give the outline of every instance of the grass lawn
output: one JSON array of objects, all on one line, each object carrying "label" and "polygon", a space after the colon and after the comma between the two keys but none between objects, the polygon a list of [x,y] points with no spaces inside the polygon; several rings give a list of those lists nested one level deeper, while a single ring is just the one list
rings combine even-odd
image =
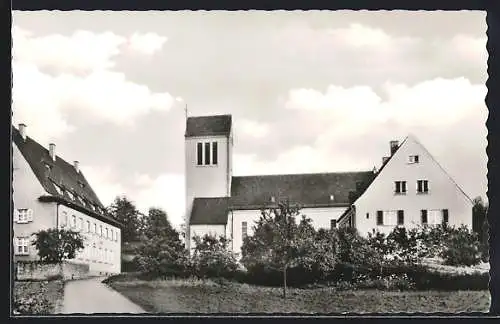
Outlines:
[{"label": "grass lawn", "polygon": [[374,290],[338,291],[333,288],[301,289],[289,289],[286,302],[282,297],[282,289],[234,283],[230,283],[224,286],[220,286],[210,281],[206,282],[195,280],[165,280],[143,281],[134,279],[119,281],[111,281],[109,285],[149,312],[164,313],[178,312],[189,313],[339,313],[347,312],[360,313],[381,312],[385,313],[392,312],[485,312],[489,311],[490,297],[489,291],[455,291],[451,292],[429,291],[395,292]]},{"label": "grass lawn", "polygon": [[56,312],[57,308],[62,301],[64,292],[64,283],[60,280],[56,280],[52,281],[14,281],[14,300],[21,303],[30,309],[29,314],[53,314]]}]

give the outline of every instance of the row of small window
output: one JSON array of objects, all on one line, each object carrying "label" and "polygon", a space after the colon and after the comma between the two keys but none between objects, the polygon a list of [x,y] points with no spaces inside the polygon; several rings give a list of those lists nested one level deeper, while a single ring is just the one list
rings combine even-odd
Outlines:
[{"label": "row of small window", "polygon": [[94,222],[91,227],[91,223],[88,219],[85,223],[82,217],[79,218],[77,224],[77,219],[75,215],[72,215],[71,219],[71,223],[69,223],[69,218],[66,212],[63,212],[63,223],[60,225],[63,227],[70,227],[79,231],[84,231],[87,233],[92,233],[113,241],[118,241],[118,232],[108,228],[107,227],[103,228],[103,225],[99,225],[99,231],[96,223]]},{"label": "row of small window", "polygon": [[[417,180],[416,185],[416,192],[419,194],[425,194],[429,192],[429,181],[427,180]],[[395,181],[394,186],[395,184],[395,188],[394,190],[395,194],[401,194],[403,195],[407,193],[407,182],[405,181]]]},{"label": "row of small window", "polygon": [[33,211],[32,209],[28,209],[25,208],[21,209],[14,209],[14,216],[13,214],[14,219],[14,223],[20,223],[20,224],[24,223],[28,223],[33,221]]},{"label": "row of small window", "polygon": [[[449,222],[449,213],[448,209],[444,209],[440,210],[420,210],[420,220],[422,225],[432,225],[445,224]],[[403,210],[391,211],[382,211],[378,210],[377,213],[376,225],[381,226],[389,226],[404,225],[405,221],[404,217],[405,217]],[[367,220],[369,217],[369,212],[366,215]]]},{"label": "row of small window", "polygon": [[91,247],[90,245],[85,248],[85,249],[76,254],[76,259],[83,260],[88,260],[96,262],[111,263],[113,263],[115,258],[114,255],[113,250],[105,248],[105,249],[100,248],[96,248],[95,244]]},{"label": "row of small window", "polygon": [[105,212],[105,210],[99,206],[88,201],[84,199],[79,195],[70,191],[69,189],[65,189],[65,188],[53,182],[54,187],[55,187],[58,194],[63,196],[66,194],[70,199],[74,201],[78,201],[80,204],[89,208],[96,212],[103,213]]},{"label": "row of small window", "polygon": [[205,143],[198,142],[197,145],[197,165],[217,165],[218,163],[218,147],[217,142],[203,142]]},{"label": "row of small window", "polygon": [[16,237],[14,241],[15,249],[14,251],[16,255],[28,255],[29,253],[30,239],[27,237]]}]

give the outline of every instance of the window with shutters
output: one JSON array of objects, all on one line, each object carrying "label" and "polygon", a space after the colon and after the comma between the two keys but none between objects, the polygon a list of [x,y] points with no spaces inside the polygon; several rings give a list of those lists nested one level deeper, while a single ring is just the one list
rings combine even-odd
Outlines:
[{"label": "window with shutters", "polygon": [[405,194],[406,194],[407,189],[406,186],[406,181],[395,181],[395,194],[400,194],[398,195]]},{"label": "window with shutters", "polygon": [[33,213],[31,209],[28,209],[24,208],[22,209],[18,209],[14,211],[15,222],[18,223],[27,223],[32,221],[33,219]]},{"label": "window with shutters", "polygon": [[80,217],[79,220],[79,230],[82,231],[83,231],[84,227],[84,223],[83,218]]},{"label": "window with shutters", "polygon": [[426,194],[430,191],[429,190],[428,180],[418,180],[417,183],[417,193],[420,194]]},{"label": "window with shutters", "polygon": [[74,228],[76,228],[77,223],[76,216],[74,215],[72,215],[71,227]]},{"label": "window with shutters", "polygon": [[442,223],[444,224],[448,224],[449,222],[449,214],[448,209],[443,209],[442,212]]},{"label": "window with shutters", "polygon": [[428,213],[428,224],[431,225],[438,225],[442,223],[442,211],[440,210],[429,210]]},{"label": "window with shutters", "polygon": [[377,225],[384,225],[384,222],[383,211],[379,211],[381,210],[377,211]]},{"label": "window with shutters", "polygon": [[421,224],[425,225],[428,224],[428,214],[427,210],[421,210]]},{"label": "window with shutters", "polygon": [[90,221],[87,220],[86,223],[86,232],[89,233],[90,233],[91,229]]},{"label": "window with shutters", "polygon": [[16,245],[15,249],[15,253],[18,255],[25,255],[29,254],[29,243],[30,245],[29,238],[27,237],[17,237],[15,240],[15,245]]},{"label": "window with shutters", "polygon": [[397,215],[397,225],[402,226],[400,225],[404,225],[404,211],[402,210],[398,210]]}]

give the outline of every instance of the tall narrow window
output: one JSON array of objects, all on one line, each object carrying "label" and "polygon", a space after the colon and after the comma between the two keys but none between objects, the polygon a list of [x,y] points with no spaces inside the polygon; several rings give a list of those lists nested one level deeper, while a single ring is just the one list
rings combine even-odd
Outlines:
[{"label": "tall narrow window", "polygon": [[210,143],[208,142],[204,144],[205,146],[205,165],[210,165]]},{"label": "tall narrow window", "polygon": [[427,210],[421,210],[421,223],[424,224],[428,224],[428,215]]},{"label": "tall narrow window", "polygon": [[197,165],[202,165],[203,163],[203,144],[201,143],[197,143]]},{"label": "tall narrow window", "polygon": [[397,225],[404,225],[404,211],[402,210],[398,210],[397,215]]},{"label": "tall narrow window", "polygon": [[248,233],[247,232],[248,228],[247,230],[247,223],[248,222],[244,221],[242,223],[242,236],[243,240],[247,237]]},{"label": "tall narrow window", "polygon": [[333,229],[337,228],[337,220],[335,219],[331,219],[330,222],[330,228]]},{"label": "tall narrow window", "polygon": [[213,165],[217,165],[218,163],[218,149],[217,142],[212,142],[212,163]]},{"label": "tall narrow window", "polygon": [[443,209],[442,212],[442,220],[443,224],[447,224],[449,221],[449,214],[448,209]]},{"label": "tall narrow window", "polygon": [[381,210],[377,211],[377,225],[383,225],[383,211],[379,211]]},{"label": "tall narrow window", "polygon": [[76,218],[76,216],[74,215],[72,215],[72,222],[71,227],[74,228],[75,228],[77,223]]},{"label": "tall narrow window", "polygon": [[89,233],[91,229],[90,225],[90,221],[86,221],[86,229],[87,233]]}]

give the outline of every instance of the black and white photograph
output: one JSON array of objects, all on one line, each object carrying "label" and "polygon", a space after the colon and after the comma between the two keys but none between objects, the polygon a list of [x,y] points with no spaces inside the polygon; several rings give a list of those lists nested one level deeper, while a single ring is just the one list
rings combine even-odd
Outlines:
[{"label": "black and white photograph", "polygon": [[13,272],[12,311],[13,315],[178,314],[413,314],[488,313],[490,309],[487,174],[487,36],[486,11],[314,11],[12,11],[12,252]]}]

